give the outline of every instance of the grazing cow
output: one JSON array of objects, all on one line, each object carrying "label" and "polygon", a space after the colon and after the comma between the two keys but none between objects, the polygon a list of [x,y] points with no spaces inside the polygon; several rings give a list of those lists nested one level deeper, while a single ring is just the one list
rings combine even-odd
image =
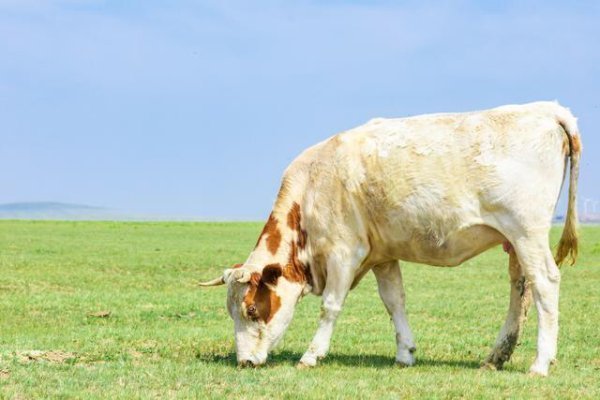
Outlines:
[{"label": "grazing cow", "polygon": [[[292,318],[296,303],[308,292],[322,296],[322,311],[317,332],[298,366],[310,367],[327,354],[335,322],[349,292],[370,269],[374,272],[381,298],[395,325],[397,347],[396,362],[406,366],[414,364],[415,343],[405,313],[405,296],[398,260],[440,266],[456,266],[490,248],[502,244],[509,254],[510,302],[507,319],[484,365],[498,370],[509,359],[515,347],[533,295],[538,314],[537,356],[530,370],[533,374],[546,375],[557,350],[559,286],[560,276],[558,265],[567,257],[574,263],[577,255],[577,236],[576,193],[581,145],[576,120],[567,109],[554,102],[537,102],[523,105],[509,105],[478,112],[426,115],[396,119],[377,119],[333,137],[306,150],[287,168],[272,212],[252,252],[245,263],[224,271],[220,277],[201,286],[228,284],[227,307],[234,323],[237,358],[240,365],[259,365],[265,363],[268,353],[284,334]],[[568,162],[570,166],[568,208],[565,224],[555,260],[550,250],[548,235]]]}]

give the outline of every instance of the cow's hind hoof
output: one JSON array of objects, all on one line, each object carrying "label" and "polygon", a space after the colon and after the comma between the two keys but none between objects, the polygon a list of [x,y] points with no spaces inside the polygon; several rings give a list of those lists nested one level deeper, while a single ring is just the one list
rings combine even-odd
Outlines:
[{"label": "cow's hind hoof", "polygon": [[252,368],[257,366],[252,362],[253,361],[248,360],[242,360],[238,362],[238,368]]},{"label": "cow's hind hoof", "polygon": [[496,371],[500,369],[495,363],[491,362],[484,362],[480,367],[481,370],[485,370]]}]

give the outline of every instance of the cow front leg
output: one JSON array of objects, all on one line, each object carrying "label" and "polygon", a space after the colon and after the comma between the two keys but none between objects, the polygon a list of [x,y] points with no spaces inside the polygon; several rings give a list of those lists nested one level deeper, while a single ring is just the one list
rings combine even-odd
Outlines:
[{"label": "cow front leg", "polygon": [[482,365],[483,368],[494,369],[502,369],[504,363],[509,360],[517,344],[527,318],[532,299],[531,287],[530,283],[526,280],[514,250],[512,247],[508,247],[509,253],[509,271],[511,287],[510,301],[508,313],[506,320],[498,336],[494,347]]},{"label": "cow front leg", "polygon": [[400,267],[398,261],[394,261],[373,267],[373,271],[376,277],[380,296],[395,326],[397,347],[396,362],[402,366],[412,366],[415,362],[414,353],[416,350],[413,335],[410,329],[405,309],[405,295]]},{"label": "cow front leg", "polygon": [[310,367],[316,366],[318,360],[326,356],[329,349],[331,338],[336,321],[342,309],[345,300],[350,290],[354,277],[354,268],[340,268],[338,263],[338,266],[333,265],[332,268],[328,268],[328,273],[325,287],[323,291],[321,313],[317,331],[308,349],[302,357],[298,365],[299,368]]}]

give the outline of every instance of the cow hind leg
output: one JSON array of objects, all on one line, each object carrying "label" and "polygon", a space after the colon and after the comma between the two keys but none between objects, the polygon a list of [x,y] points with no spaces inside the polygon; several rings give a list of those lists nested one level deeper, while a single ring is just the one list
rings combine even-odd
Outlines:
[{"label": "cow hind leg", "polygon": [[397,347],[396,362],[401,366],[409,366],[413,365],[415,361],[414,354],[416,350],[413,335],[410,329],[405,309],[405,295],[400,267],[398,261],[394,261],[373,267],[373,271],[376,277],[380,296],[395,326]]},{"label": "cow hind leg", "polygon": [[530,370],[531,374],[544,376],[548,374],[550,363],[554,361],[557,353],[560,273],[548,244],[548,238],[547,234],[534,237],[524,237],[513,243],[526,279],[531,282],[532,293],[538,314],[537,356]]},{"label": "cow hind leg", "polygon": [[531,284],[526,280],[519,263],[514,249],[508,246],[509,256],[509,271],[511,288],[509,310],[504,324],[498,336],[494,347],[484,362],[482,367],[492,369],[502,369],[504,363],[509,360],[517,344],[525,323],[531,302]]}]

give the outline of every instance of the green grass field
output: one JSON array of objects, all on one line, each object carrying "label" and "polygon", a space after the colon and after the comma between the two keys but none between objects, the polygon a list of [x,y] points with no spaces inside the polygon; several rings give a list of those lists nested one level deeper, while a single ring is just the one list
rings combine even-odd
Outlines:
[{"label": "green grass field", "polygon": [[[409,317],[417,342],[417,365],[403,370],[394,365],[395,343],[393,327],[378,296],[374,278],[370,273],[349,297],[334,334],[330,355],[314,370],[297,370],[295,366],[315,332],[321,299],[308,295],[299,305],[289,332],[264,368],[238,369],[234,358],[232,325],[225,308],[225,287],[199,289],[196,280],[220,275],[222,267],[245,260],[262,226],[256,223],[145,223],[0,221],[0,397],[5,398],[237,398],[459,398],[600,398],[600,227],[583,227],[581,255],[577,267],[564,267],[561,294],[561,326],[558,362],[547,379],[530,377],[526,373],[535,355],[536,312],[531,313],[520,345],[503,372],[478,370],[479,364],[489,351],[504,319],[508,304],[507,256],[498,247],[457,268],[442,269],[410,264],[403,265]],[[553,243],[561,230],[553,230]]]}]

